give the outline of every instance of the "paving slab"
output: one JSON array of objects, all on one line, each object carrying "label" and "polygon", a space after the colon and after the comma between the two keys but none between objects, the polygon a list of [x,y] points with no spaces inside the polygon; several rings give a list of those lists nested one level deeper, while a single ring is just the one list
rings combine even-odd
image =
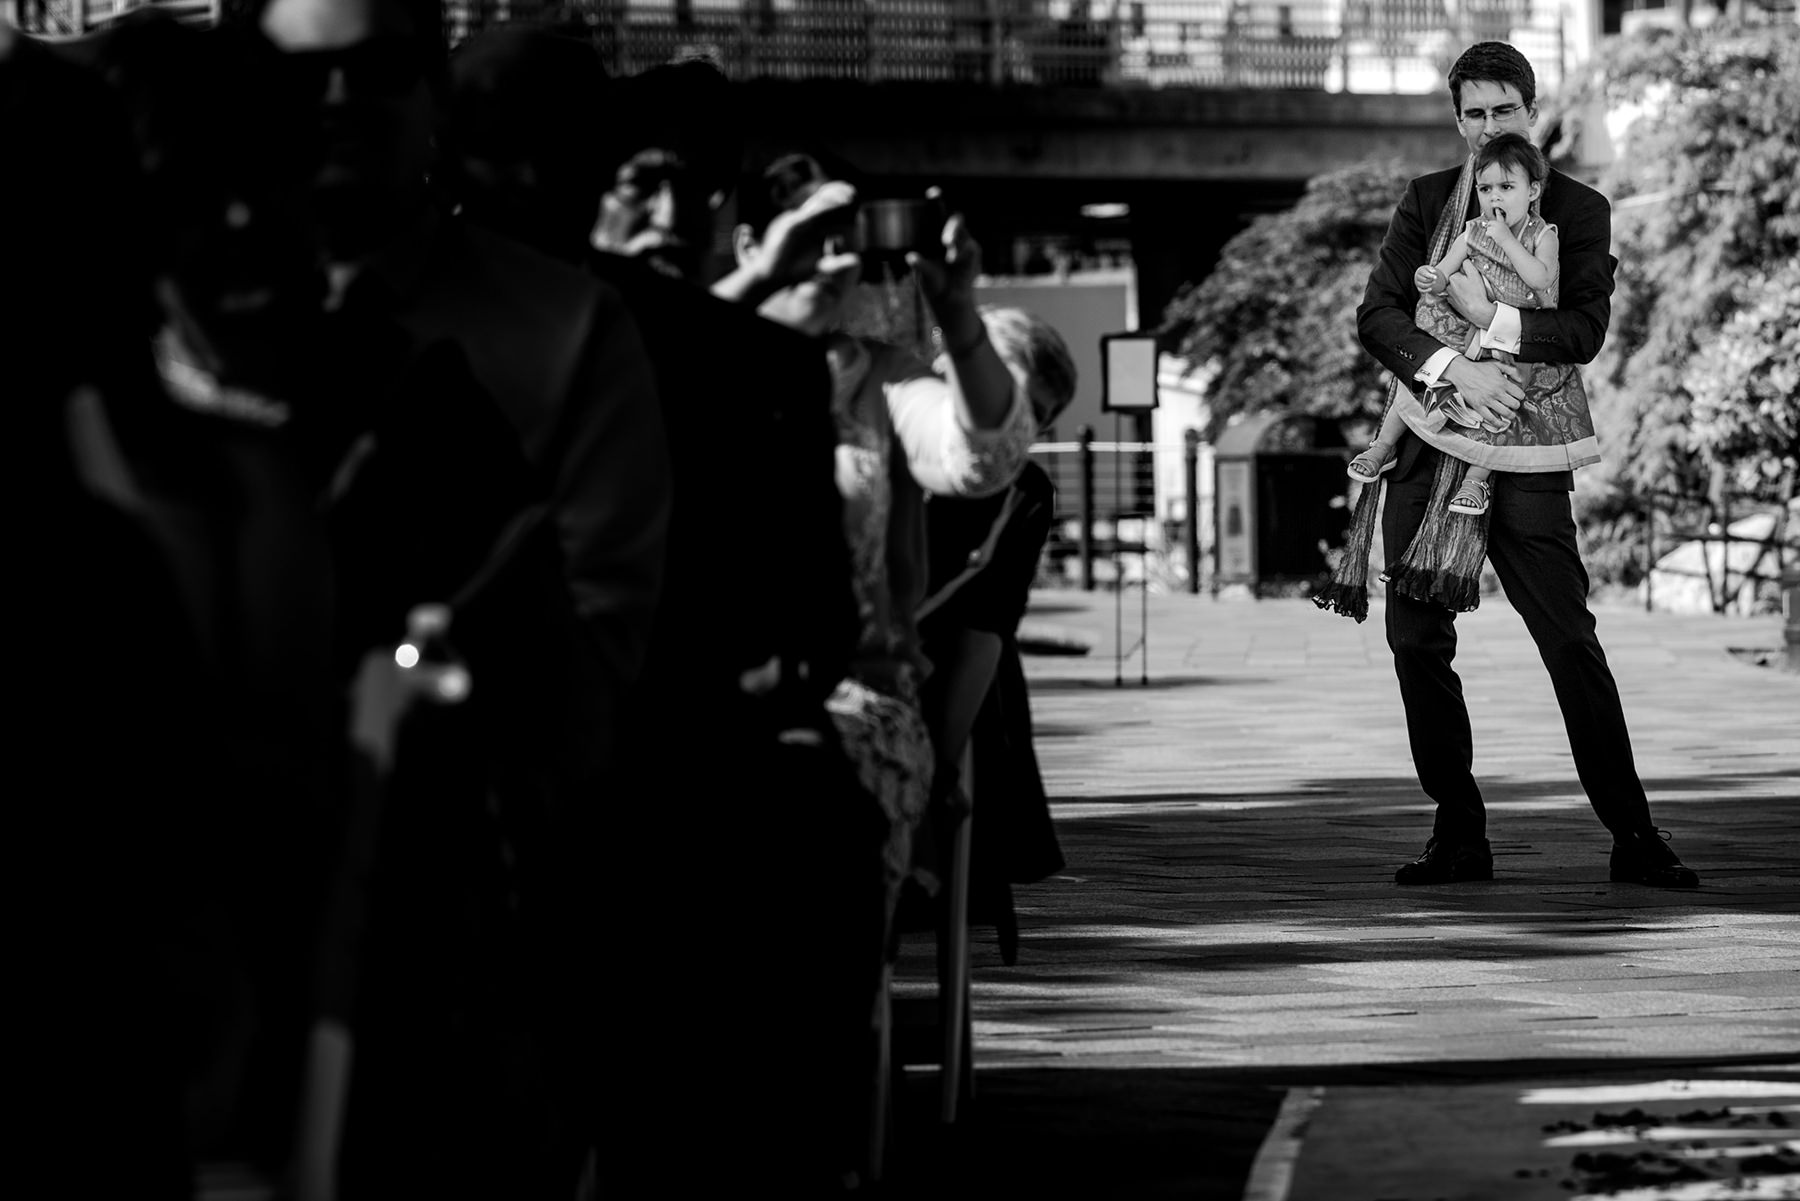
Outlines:
[{"label": "paving slab", "polygon": [[[1082,1134],[1129,1085],[1168,1098],[1173,1126],[1190,1104],[1214,1117],[1178,1130],[1144,1128],[1157,1183],[1139,1185],[1124,1132],[1110,1130],[1088,1151],[1115,1161],[1061,1178],[1111,1181],[1109,1190],[1050,1195],[1238,1197],[1290,1091],[1338,1088],[1385,1090],[1431,1082],[1471,1101],[1416,1100],[1421,1110],[1512,1112],[1520,1079],[1641,1075],[1672,1064],[1689,1076],[1729,1062],[1779,1066],[1800,1057],[1800,674],[1751,664],[1731,648],[1781,645],[1780,619],[1651,614],[1623,606],[1596,610],[1656,818],[1704,881],[1697,893],[1669,892],[1607,882],[1608,838],[1581,794],[1548,678],[1519,618],[1499,599],[1459,618],[1460,652],[1496,857],[1495,881],[1420,890],[1395,887],[1391,873],[1424,844],[1432,811],[1414,779],[1378,602],[1360,626],[1300,601],[1150,596],[1146,631],[1135,594],[1116,612],[1111,594],[1036,593],[1028,618],[1090,643],[1089,655],[1027,658],[1038,749],[1068,865],[1056,878],[1015,890],[1023,940],[1017,966],[1001,964],[991,931],[975,932],[973,1004],[978,1096],[966,1129],[899,1170],[896,1191],[984,1174],[981,1132],[1010,1131],[1026,1109],[1044,1118],[1064,1160],[1083,1156]],[[1416,1196],[1569,1196],[1568,1190],[1481,1192],[1499,1178],[1443,1140],[1426,1139],[1405,1155],[1461,1189]],[[901,989],[930,988],[929,940],[902,954]],[[1329,1142],[1293,1161],[1329,1179]],[[1162,1156],[1186,1130],[1194,1154],[1186,1169]],[[1249,1106],[1242,1121],[1215,1121],[1226,1094]],[[929,1069],[908,1073],[908,1085],[929,1089]]]},{"label": "paving slab", "polygon": [[1285,1201],[1516,1201],[1554,1196],[1621,1201],[1744,1201],[1800,1197],[1800,1073],[1771,1070],[1752,1074],[1741,1067],[1656,1079],[1640,1077],[1598,1084],[1539,1079],[1495,1084],[1321,1087],[1298,1093],[1308,1111],[1305,1131],[1290,1144]]}]

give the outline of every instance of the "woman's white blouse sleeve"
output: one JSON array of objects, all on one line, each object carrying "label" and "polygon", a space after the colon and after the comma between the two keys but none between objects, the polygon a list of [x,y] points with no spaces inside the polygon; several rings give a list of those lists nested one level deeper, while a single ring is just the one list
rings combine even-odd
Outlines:
[{"label": "woman's white blouse sleeve", "polygon": [[1026,393],[1016,377],[1007,416],[992,430],[974,430],[963,427],[950,385],[917,360],[898,354],[884,357],[887,374],[883,385],[892,425],[906,455],[911,474],[924,490],[939,495],[982,496],[996,493],[1010,484],[1026,462],[1036,429]]}]

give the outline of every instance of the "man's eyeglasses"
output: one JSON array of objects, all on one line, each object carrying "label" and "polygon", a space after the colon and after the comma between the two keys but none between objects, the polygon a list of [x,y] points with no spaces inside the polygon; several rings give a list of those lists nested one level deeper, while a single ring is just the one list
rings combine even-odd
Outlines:
[{"label": "man's eyeglasses", "polygon": [[405,95],[424,78],[424,63],[421,50],[412,40],[385,34],[339,49],[287,52],[279,56],[281,73],[297,94],[312,97],[323,96],[334,71],[342,71],[346,91],[353,96],[369,98],[397,98]]},{"label": "man's eyeglasses", "polygon": [[1463,120],[1474,123],[1480,123],[1490,118],[1502,122],[1510,120],[1525,107],[1520,104],[1509,103],[1495,106],[1491,109],[1471,108],[1464,110],[1461,115]]}]

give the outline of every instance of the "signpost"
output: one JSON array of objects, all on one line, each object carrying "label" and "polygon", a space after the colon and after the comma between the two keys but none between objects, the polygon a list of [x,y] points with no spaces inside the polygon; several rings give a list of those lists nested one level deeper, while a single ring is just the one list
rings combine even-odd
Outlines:
[{"label": "signpost", "polygon": [[[1157,407],[1157,369],[1158,351],[1155,336],[1146,333],[1124,332],[1101,336],[1102,384],[1102,412],[1111,411],[1115,419],[1114,446],[1121,445],[1121,413],[1149,413]],[[1115,686],[1123,686],[1122,666],[1125,653],[1122,629],[1122,599],[1125,583],[1121,558],[1123,548],[1118,526],[1124,508],[1121,494],[1123,472],[1116,470],[1113,530],[1115,597]],[[1140,638],[1132,650],[1140,652],[1141,684],[1148,685],[1147,648],[1148,622],[1148,540],[1139,542],[1141,606]]]}]

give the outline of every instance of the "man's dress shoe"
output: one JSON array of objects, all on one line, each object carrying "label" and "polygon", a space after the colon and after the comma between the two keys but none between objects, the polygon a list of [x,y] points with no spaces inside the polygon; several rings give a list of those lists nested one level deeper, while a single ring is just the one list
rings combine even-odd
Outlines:
[{"label": "man's dress shoe", "polygon": [[1489,880],[1493,879],[1493,858],[1488,840],[1454,842],[1435,836],[1429,840],[1423,853],[1414,860],[1400,867],[1394,877],[1400,885],[1416,885]]},{"label": "man's dress shoe", "polygon": [[1666,888],[1696,888],[1699,884],[1697,873],[1685,866],[1665,840],[1666,833],[1653,828],[1623,837],[1615,837],[1610,858],[1610,880]]}]

